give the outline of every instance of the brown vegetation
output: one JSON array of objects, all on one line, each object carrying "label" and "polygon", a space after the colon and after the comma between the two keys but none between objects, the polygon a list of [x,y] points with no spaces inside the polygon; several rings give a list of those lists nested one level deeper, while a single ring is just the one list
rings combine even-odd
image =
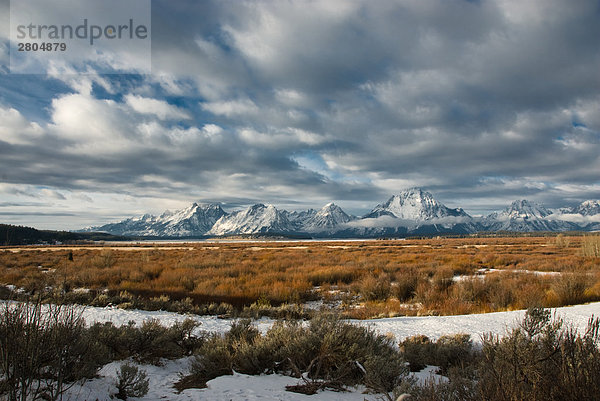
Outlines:
[{"label": "brown vegetation", "polygon": [[401,352],[412,370],[418,370],[427,364],[440,366],[440,373],[446,376],[447,380],[436,380],[432,377],[423,384],[408,379],[403,381],[395,393],[409,393],[416,401],[454,401],[555,400],[566,401],[597,400],[600,388],[600,320],[590,318],[586,332],[580,333],[568,326],[560,319],[551,319],[551,311],[538,308],[528,310],[521,324],[500,337],[492,334],[483,335],[481,347],[474,347],[469,340],[469,335],[444,336],[434,343],[425,336],[416,336],[401,342]]},{"label": "brown vegetation", "polygon": [[125,293],[150,300],[157,305],[175,301],[194,305],[227,303],[239,309],[261,300],[262,305],[296,304],[318,299],[335,306],[348,316],[361,318],[407,314],[450,314],[483,312],[539,306],[552,307],[600,299],[600,257],[588,251],[597,237],[560,236],[554,237],[458,238],[349,242],[295,242],[199,243],[155,246],[151,245],[128,246],[0,248],[0,284],[13,285],[28,293],[52,292],[55,296],[64,295],[75,299],[74,290],[81,288],[92,290],[87,297],[80,293],[80,297],[90,303],[102,305],[102,291],[113,294]]}]

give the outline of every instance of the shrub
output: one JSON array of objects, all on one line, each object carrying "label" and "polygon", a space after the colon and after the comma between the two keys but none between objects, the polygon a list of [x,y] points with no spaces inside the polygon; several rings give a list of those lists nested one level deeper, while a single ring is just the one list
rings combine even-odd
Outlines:
[{"label": "shrub", "polygon": [[586,301],[585,291],[588,287],[590,279],[584,274],[565,273],[560,276],[553,284],[551,288],[553,292],[556,296],[558,305],[572,305]]},{"label": "shrub", "polygon": [[199,337],[193,334],[194,330],[199,327],[199,323],[189,318],[182,322],[178,322],[169,328],[169,341],[173,342],[178,348],[179,346],[180,353],[175,353],[175,357],[192,355],[195,350],[202,345],[203,340],[204,340],[202,336]]},{"label": "shrub", "polygon": [[358,291],[364,300],[369,301],[384,301],[390,296],[391,292],[391,287],[390,278],[386,275],[382,274],[377,278],[370,276],[366,276],[359,282],[358,287]]},{"label": "shrub", "polygon": [[252,325],[250,319],[243,319],[233,323],[229,331],[226,335],[226,339],[229,343],[240,342],[253,343],[254,341],[260,334],[257,328]]},{"label": "shrub", "polygon": [[[307,336],[307,331],[298,321],[284,321],[280,320],[273,325],[264,336],[258,336],[251,342],[238,342],[235,347],[234,365],[237,371],[248,374],[256,374],[277,372],[298,377],[301,377],[297,364],[303,366],[310,361],[308,353],[311,348],[308,343],[312,340]],[[289,359],[295,356],[294,360]]]},{"label": "shrub", "polygon": [[88,329],[90,336],[96,339],[99,344],[104,347],[105,351],[109,356],[110,360],[121,359],[126,359],[132,356],[134,353],[131,346],[131,341],[137,337],[135,323],[130,321],[128,325],[117,327],[111,322],[107,322],[103,323],[95,323]]},{"label": "shrub", "polygon": [[348,385],[362,384],[379,392],[390,391],[395,387],[406,372],[404,361],[393,345],[389,338],[375,334],[372,330],[342,322],[332,316],[318,316],[310,321],[307,328],[296,322],[278,322],[263,336],[246,321],[240,321],[233,326],[231,331],[224,336],[212,336],[201,348],[191,367],[190,375],[179,383],[186,384],[205,385],[206,381],[223,374],[231,374],[233,370],[249,374],[258,374],[266,372],[278,372],[305,378],[307,385],[313,389],[328,387],[340,389]]},{"label": "shrub", "polygon": [[479,387],[482,399],[491,400],[521,399],[542,400],[593,400],[600,392],[600,341],[599,331],[600,323],[598,319],[591,319],[587,330],[583,336],[570,329],[565,329],[561,319],[551,320],[549,311],[538,308],[530,309],[521,325],[502,339],[489,335],[484,338],[479,376]]},{"label": "shrub", "polygon": [[0,388],[0,394],[6,394],[10,400],[43,398],[54,400],[60,398],[61,394],[81,379],[92,377],[101,365],[107,361],[99,346],[87,332],[81,314],[81,310],[73,307],[55,306],[50,305],[44,308],[38,303],[24,303],[2,304],[0,314],[0,373],[3,378]]},{"label": "shrub", "polygon": [[479,277],[471,277],[460,281],[454,285],[453,284],[451,295],[454,298],[466,304],[473,304],[480,303],[486,300],[489,288],[486,282]]},{"label": "shrub", "polygon": [[415,372],[420,371],[425,368],[425,366],[429,364],[431,355],[433,355],[435,346],[427,336],[421,335],[417,335],[415,336],[409,337],[400,343],[400,349],[405,359],[409,364],[411,371]]},{"label": "shrub", "polygon": [[193,331],[199,326],[196,321],[189,319],[176,323],[170,327],[162,326],[155,318],[144,322],[138,329],[133,321],[126,325],[117,328],[111,323],[96,323],[89,328],[90,333],[105,350],[112,360],[132,358],[138,362],[156,364],[160,363],[161,358],[172,359],[190,355],[201,346],[204,340],[202,336],[194,336]]},{"label": "shrub", "polygon": [[600,235],[591,235],[589,236],[585,236],[583,239],[580,252],[582,256],[586,257],[595,258],[600,257]]},{"label": "shrub", "polygon": [[555,246],[559,248],[566,248],[570,246],[570,238],[564,236],[564,234],[560,233],[562,234],[558,234],[555,238]]},{"label": "shrub", "polygon": [[394,295],[402,302],[410,300],[414,296],[418,283],[418,275],[412,270],[406,273],[401,273],[396,275],[396,284],[393,289]]},{"label": "shrub", "polygon": [[414,378],[410,378],[402,383],[399,387],[394,390],[394,399],[402,394],[410,394],[409,401],[480,401],[477,387],[477,383],[471,371],[456,368],[452,368],[447,374],[447,380],[439,380],[435,378],[427,378],[421,384]]},{"label": "shrub", "polygon": [[453,280],[454,272],[452,268],[448,267],[444,267],[437,269],[432,279],[432,283],[437,290],[441,292],[449,288],[453,284]]},{"label": "shrub", "polygon": [[196,386],[201,387],[205,387],[207,381],[211,380],[219,376],[232,374],[232,357],[229,345],[223,337],[215,335],[208,339],[198,351],[198,356],[192,362],[190,369],[190,375],[193,380],[187,378],[188,382],[192,383]]},{"label": "shrub", "polygon": [[463,368],[470,365],[475,360],[475,354],[472,342],[469,334],[456,334],[454,335],[446,335],[439,338],[436,343],[435,352],[435,358],[431,364],[441,368],[442,374],[446,374],[452,368]]},{"label": "shrub", "polygon": [[136,341],[132,346],[136,353],[136,359],[141,362],[157,364],[161,358],[175,358],[182,355],[181,351],[172,335],[174,333],[168,328],[161,325],[157,319],[151,319],[143,322],[137,334]]},{"label": "shrub", "polygon": [[[438,363],[454,361],[446,371],[449,380],[441,382],[430,380],[421,385],[414,380],[406,380],[395,390],[395,394],[406,392],[412,395],[412,399],[420,401],[477,400],[488,401],[523,400],[575,401],[580,400],[595,400],[600,392],[600,320],[591,318],[586,331],[582,334],[571,328],[565,328],[561,319],[551,319],[549,311],[541,308],[531,308],[519,326],[503,337],[488,335],[484,336],[482,350],[474,352],[463,338],[455,338],[450,341],[453,345],[447,348],[448,340],[438,341],[442,349],[450,350],[451,358],[445,357],[447,350],[438,355]],[[416,345],[422,344],[432,348],[429,339],[417,337],[405,343]],[[456,363],[469,350],[472,363]]]},{"label": "shrub", "polygon": [[[372,330],[341,322],[334,317],[322,315],[311,320],[309,328],[308,336],[313,337],[308,350],[312,352],[312,358],[308,366],[304,365],[301,369],[307,373],[309,377],[346,385],[352,385],[362,383],[369,387],[382,391],[390,391],[399,381],[400,376],[405,372],[404,360],[394,348],[389,338],[375,334]],[[317,346],[315,352],[313,350],[315,345]]]},{"label": "shrub", "polygon": [[402,354],[410,366],[410,370],[415,372],[423,369],[427,365],[431,365],[440,367],[442,374],[446,374],[451,368],[457,367],[462,368],[472,364],[476,356],[469,334],[454,334],[440,337],[436,342],[432,342],[428,337],[421,335],[410,337],[400,343],[400,349]]},{"label": "shrub", "polygon": [[118,399],[125,400],[129,397],[143,397],[149,392],[149,380],[145,371],[144,370],[140,370],[135,366],[127,363],[121,365],[120,369],[117,373],[117,379],[116,386],[118,390],[116,396]]},{"label": "shrub", "polygon": [[502,278],[497,274],[485,278],[484,280],[488,288],[488,298],[491,308],[495,310],[502,310],[507,308],[514,303],[515,298],[514,289],[514,280]]}]

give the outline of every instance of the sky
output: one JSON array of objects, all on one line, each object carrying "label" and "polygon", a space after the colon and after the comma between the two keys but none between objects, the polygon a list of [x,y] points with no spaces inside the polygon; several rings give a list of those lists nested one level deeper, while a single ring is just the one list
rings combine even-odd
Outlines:
[{"label": "sky", "polygon": [[0,222],[44,228],[71,229],[103,224],[136,215],[186,207],[193,202],[221,202],[227,211],[260,202],[291,210],[318,208],[333,200],[349,213],[361,215],[405,188],[424,188],[449,207],[462,207],[473,216],[503,209],[515,199],[529,199],[550,207],[572,206],[587,199],[600,199],[600,1],[596,0],[378,0],[290,0],[286,1],[220,0],[139,1],[140,13],[151,6],[151,51],[119,49],[119,56],[98,50],[86,58],[56,60],[42,67],[38,74],[13,73],[10,57],[15,45],[10,27],[10,3],[2,0],[0,16]]}]

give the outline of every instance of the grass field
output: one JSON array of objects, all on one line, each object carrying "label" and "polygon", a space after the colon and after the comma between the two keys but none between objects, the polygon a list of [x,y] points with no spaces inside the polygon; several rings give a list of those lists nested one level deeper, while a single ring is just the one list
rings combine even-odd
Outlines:
[{"label": "grass field", "polygon": [[275,307],[283,303],[335,308],[348,317],[358,318],[426,314],[458,314],[518,309],[534,306],[553,307],[600,300],[600,258],[597,253],[598,236],[559,236],[545,237],[444,238],[434,239],[374,241],[262,242],[206,242],[167,244],[25,247],[0,247],[0,284],[27,294],[40,294],[100,305],[111,300],[112,293],[124,307],[130,297],[152,300],[158,309],[176,300],[183,305],[228,304],[235,311],[251,304]]}]

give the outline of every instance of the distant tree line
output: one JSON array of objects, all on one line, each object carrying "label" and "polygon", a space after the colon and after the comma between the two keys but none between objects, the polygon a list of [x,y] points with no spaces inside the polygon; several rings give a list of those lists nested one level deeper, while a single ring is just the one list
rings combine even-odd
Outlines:
[{"label": "distant tree line", "polygon": [[43,244],[72,243],[84,241],[123,240],[130,238],[120,236],[116,236],[104,233],[77,233],[65,231],[39,230],[29,227],[4,224],[0,224],[0,246],[22,245]]}]

